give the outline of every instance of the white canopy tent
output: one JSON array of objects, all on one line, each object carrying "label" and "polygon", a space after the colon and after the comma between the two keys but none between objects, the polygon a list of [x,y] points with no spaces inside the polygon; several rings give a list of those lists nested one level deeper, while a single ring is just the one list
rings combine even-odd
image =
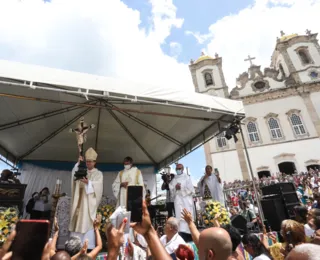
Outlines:
[{"label": "white canopy tent", "polygon": [[181,91],[168,87],[153,86],[129,81],[35,66],[6,61],[0,61],[0,154],[9,160],[15,163],[19,161],[75,161],[78,153],[76,139],[68,130],[76,127],[80,118],[84,116],[86,124],[95,124],[96,128],[88,132],[88,138],[85,148],[92,147],[99,153],[98,161],[104,163],[122,163],[124,156],[131,156],[137,164],[151,164],[159,169],[176,161],[200,146],[233,122],[235,117],[244,118],[244,112],[242,102],[185,91]]}]

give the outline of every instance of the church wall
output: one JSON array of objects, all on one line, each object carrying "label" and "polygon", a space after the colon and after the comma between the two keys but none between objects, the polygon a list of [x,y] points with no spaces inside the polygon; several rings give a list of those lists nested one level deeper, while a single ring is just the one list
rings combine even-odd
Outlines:
[{"label": "church wall", "polygon": [[310,73],[313,71],[317,71],[320,75],[320,69],[318,68],[316,69],[311,67],[311,68],[308,69],[304,71],[299,72],[299,76],[302,83],[314,82],[316,79],[318,82],[319,78],[313,79],[310,77]]},{"label": "church wall", "polygon": [[214,85],[209,87],[214,87],[219,88],[223,86],[223,83],[222,83],[219,71],[218,66],[209,66],[207,65],[196,71],[196,76],[198,84],[199,90],[201,92],[206,91],[207,89],[205,82],[204,77],[202,72],[205,70],[212,70],[212,74],[214,83]]},{"label": "church wall", "polygon": [[[285,139],[280,141],[296,140],[290,123],[287,115],[286,114],[289,110],[294,109],[301,110],[301,114],[303,122],[305,126],[306,130],[309,134],[307,137],[312,137],[317,136],[316,130],[312,122],[302,98],[299,96],[294,96],[292,97],[288,97],[284,99],[280,99],[268,101],[247,105],[246,104],[245,109],[246,117],[250,117],[257,118],[258,129],[260,134],[261,143],[258,143],[258,145],[277,143],[277,141],[272,141],[266,119],[264,118],[267,114],[271,113],[278,114],[278,117],[284,138]],[[251,144],[248,140],[248,138],[246,126],[243,127],[246,143],[249,146],[258,146],[255,144]]]},{"label": "church wall", "polygon": [[310,93],[310,97],[313,104],[315,108],[318,115],[320,116],[320,92],[312,92],[314,93]]},{"label": "church wall", "polygon": [[210,149],[211,152],[222,152],[230,150],[236,149],[236,146],[232,138],[231,140],[226,140],[227,144],[227,146],[223,148],[218,147],[217,140],[217,138],[213,138],[213,139],[209,141]]},{"label": "church wall", "polygon": [[[298,172],[302,171],[306,171],[306,167],[305,162],[311,159],[319,159],[320,149],[320,140],[317,138],[307,139],[273,145],[269,145],[251,148],[248,149],[248,151],[253,170],[254,176],[258,178],[258,168],[263,166],[269,168],[271,174],[275,174],[280,171],[277,164],[287,160],[294,162]],[[213,166],[219,170],[222,180],[228,182],[237,179],[242,179],[242,175],[236,150],[230,151],[212,154]],[[276,160],[275,157],[284,153],[294,154],[293,158],[282,160],[281,158]]]},{"label": "church wall", "polygon": [[[281,63],[282,66],[287,77],[289,74],[289,70],[287,65],[282,54],[279,54],[277,58],[276,67],[277,70],[279,70],[279,64]],[[282,74],[280,73],[279,72],[277,79],[281,79],[282,78]]]},{"label": "church wall", "polygon": [[236,179],[242,179],[242,175],[238,158],[237,151],[235,150],[231,150],[233,151],[228,151],[217,153],[213,153],[212,155],[213,167],[218,169],[221,177],[222,181],[230,182],[235,180]]},{"label": "church wall", "polygon": [[306,68],[308,66],[303,65],[298,55],[295,50],[299,47],[306,46],[304,47],[308,47],[309,54],[315,64],[320,64],[320,55],[314,43],[310,42],[309,43],[303,42],[305,43],[298,43],[294,44],[290,47],[287,50],[288,53],[296,70],[302,70]]},{"label": "church wall", "polygon": [[[250,95],[255,94],[257,93],[253,90],[252,85],[252,84],[256,82],[253,80],[249,80],[246,84],[244,88],[241,90],[239,90],[239,95],[240,97],[244,97]],[[270,89],[277,89],[285,87],[284,84],[284,82],[279,82],[274,80],[274,79],[266,77],[264,77],[263,80],[269,81]]]}]

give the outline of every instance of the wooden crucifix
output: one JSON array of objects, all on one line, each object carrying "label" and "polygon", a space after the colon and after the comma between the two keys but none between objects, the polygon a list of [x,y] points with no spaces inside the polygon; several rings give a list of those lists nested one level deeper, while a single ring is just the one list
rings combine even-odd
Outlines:
[{"label": "wooden crucifix", "polygon": [[79,155],[83,157],[83,146],[87,139],[87,131],[88,133],[89,129],[93,129],[95,126],[94,124],[88,125],[84,122],[84,118],[82,117],[76,129],[70,129],[70,132],[75,133],[76,133],[77,142],[79,151]]},{"label": "wooden crucifix", "polygon": [[254,66],[253,65],[252,59],[253,60],[256,58],[254,57],[250,57],[250,55],[248,55],[248,58],[243,61],[249,61],[250,63],[250,67]]}]

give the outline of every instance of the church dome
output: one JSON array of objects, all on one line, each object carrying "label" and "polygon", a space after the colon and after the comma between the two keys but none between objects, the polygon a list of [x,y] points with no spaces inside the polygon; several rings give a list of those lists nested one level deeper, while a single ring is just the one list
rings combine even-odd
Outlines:
[{"label": "church dome", "polygon": [[293,34],[289,35],[285,35],[280,38],[280,41],[283,42],[289,40],[298,36],[298,34]]},{"label": "church dome", "polygon": [[[208,55],[206,55],[202,52],[201,56],[193,63],[198,63],[204,60],[212,60],[216,59],[212,57]],[[216,53],[216,58],[218,57]]]}]

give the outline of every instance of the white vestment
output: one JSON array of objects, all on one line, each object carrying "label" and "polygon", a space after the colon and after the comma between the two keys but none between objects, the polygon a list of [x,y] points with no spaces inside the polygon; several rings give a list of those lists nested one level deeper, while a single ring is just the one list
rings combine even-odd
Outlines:
[{"label": "white vestment", "polygon": [[182,237],[177,233],[176,233],[168,243],[167,241],[167,237],[168,236],[164,235],[160,238],[160,242],[161,242],[164,248],[165,248],[169,255],[173,254],[178,249],[179,245],[186,245],[186,243]]},{"label": "white vestment", "polygon": [[224,195],[223,193],[222,186],[219,182],[218,179],[215,174],[211,174],[211,176],[209,176],[203,181],[204,177],[204,176],[201,178],[198,184],[198,188],[201,196],[204,197],[205,185],[207,185],[212,197],[212,200],[217,201],[218,201],[223,205],[225,205]]},{"label": "white vestment", "polygon": [[88,184],[85,184],[80,181],[74,181],[74,175],[78,168],[78,162],[72,171],[72,181],[71,179],[72,191],[71,205],[70,218],[69,231],[84,235],[82,237],[88,233],[92,233],[93,229],[93,223],[96,217],[98,208],[102,197],[103,191],[103,176],[101,172],[95,168],[87,171]]},{"label": "white vestment", "polygon": [[136,167],[133,167],[128,170],[124,170],[120,172],[119,172],[117,177],[112,185],[113,193],[115,197],[117,200],[117,206],[115,207],[121,206],[126,207],[127,195],[127,188],[121,187],[123,188],[120,188],[120,184],[124,182],[128,182],[128,186],[130,185],[134,185],[143,186],[143,198],[145,198],[145,192],[143,179],[141,171]]},{"label": "white vestment", "polygon": [[[192,215],[194,219],[194,213],[193,194],[195,193],[193,185],[190,177],[185,173],[180,174],[182,175],[176,175],[174,179],[170,182],[169,187],[174,199],[175,212],[176,216],[180,223],[179,232],[183,232],[191,234],[187,223],[182,219],[181,218],[181,212],[184,208],[188,210]],[[181,186],[181,190],[176,190],[176,184],[178,184],[179,182]]]}]

